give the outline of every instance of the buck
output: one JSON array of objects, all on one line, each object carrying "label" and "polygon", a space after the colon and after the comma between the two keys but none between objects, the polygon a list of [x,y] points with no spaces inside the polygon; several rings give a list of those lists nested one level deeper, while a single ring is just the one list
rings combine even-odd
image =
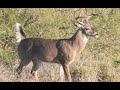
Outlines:
[{"label": "buck", "polygon": [[[86,16],[84,17],[80,17],[76,18],[76,21],[72,21],[75,26],[79,28],[78,29],[74,35],[71,38],[67,39],[53,39],[35,38],[26,38],[26,35],[23,30],[20,24],[18,23],[16,23],[16,28],[15,26],[16,32],[16,37],[18,45],[18,53],[20,60],[20,64],[16,70],[18,70],[17,71],[19,75],[22,71],[23,67],[27,65],[32,61],[33,62],[32,71],[31,69],[31,73],[38,81],[38,77],[37,72],[41,64],[41,62],[49,62],[61,64],[62,67],[67,80],[70,82],[72,81],[70,73],[70,71],[69,67],[72,62],[78,58],[80,58],[80,55],[82,51],[85,47],[88,41],[89,37],[94,37],[98,38],[98,34],[93,27],[88,21],[89,18],[91,18]],[[84,22],[77,22],[78,18],[84,18]]]}]

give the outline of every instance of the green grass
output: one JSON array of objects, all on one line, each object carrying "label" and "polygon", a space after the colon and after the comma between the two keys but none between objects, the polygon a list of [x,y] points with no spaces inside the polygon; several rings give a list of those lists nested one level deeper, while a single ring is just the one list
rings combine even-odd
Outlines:
[{"label": "green grass", "polygon": [[[94,13],[100,13],[100,15],[95,17],[90,21],[98,32],[99,32],[100,36],[98,39],[92,38],[91,37],[87,45],[83,51],[81,57],[81,59],[72,64],[72,71],[71,73],[74,80],[75,81],[99,81],[98,78],[101,81],[120,81],[120,76],[119,72],[120,68],[119,69],[120,57],[120,24],[119,26],[120,20],[120,8],[0,8],[0,61],[7,63],[11,65],[18,60],[18,57],[16,48],[16,42],[15,33],[14,26],[15,28],[15,23],[18,22],[23,26],[28,18],[32,17],[32,19],[28,22],[33,22],[24,27],[23,28],[27,35],[27,37],[32,37],[53,38],[58,38],[56,39],[65,38],[69,38],[77,31],[76,27],[72,24],[71,20],[74,20],[75,17],[80,15],[84,15],[85,13],[89,14]],[[61,29],[61,27],[68,27],[65,29]],[[8,76],[9,74],[10,73],[8,69]]]},{"label": "green grass", "polygon": [[[1,8],[0,11],[0,56],[0,60],[4,61],[5,62],[12,62],[18,59],[16,51],[16,43],[14,27],[15,23],[18,22],[24,25],[25,21],[30,17],[32,16],[34,18],[30,20],[34,22],[30,24],[23,28],[27,34],[27,37],[34,37],[53,38],[69,38],[76,32],[76,28],[73,25],[71,21],[72,19],[73,21],[75,16],[76,16],[85,14],[86,12],[89,14],[93,12],[94,13],[101,13],[100,16],[97,16],[91,20],[91,22],[95,28],[100,34],[100,38],[99,39],[91,38],[88,43],[85,49],[82,54],[84,59],[88,57],[88,53],[92,54],[94,56],[93,59],[96,60],[107,60],[120,61],[120,29],[119,31],[120,25],[119,26],[120,20],[120,16],[119,18],[120,13],[120,9],[118,8],[15,8],[17,9],[11,8]],[[67,29],[60,29],[60,27],[62,27],[65,26],[69,28]],[[13,37],[10,41],[6,41],[6,38]],[[3,47],[6,43],[6,45],[3,49]],[[36,20],[35,22],[33,21]]]}]

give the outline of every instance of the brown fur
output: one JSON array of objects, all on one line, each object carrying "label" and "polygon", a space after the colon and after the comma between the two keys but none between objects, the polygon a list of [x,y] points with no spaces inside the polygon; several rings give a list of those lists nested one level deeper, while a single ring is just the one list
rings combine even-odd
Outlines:
[{"label": "brown fur", "polygon": [[[76,33],[69,39],[52,39],[36,38],[27,38],[22,40],[18,46],[18,54],[21,60],[19,67],[17,68],[17,72],[21,73],[23,66],[25,66],[31,62],[31,61],[33,62],[33,66],[31,72],[32,73],[36,72],[40,66],[41,62],[41,61],[46,62],[50,62],[57,63],[61,64],[65,73],[66,78],[67,76],[68,81],[72,81],[71,78],[69,67],[69,66],[75,59],[79,58],[81,53],[85,46],[87,42],[84,42],[84,38],[87,37],[85,33],[82,31],[86,31],[85,30],[84,28],[79,28],[81,29],[78,29]],[[36,73],[35,73],[36,79],[37,77]]]}]

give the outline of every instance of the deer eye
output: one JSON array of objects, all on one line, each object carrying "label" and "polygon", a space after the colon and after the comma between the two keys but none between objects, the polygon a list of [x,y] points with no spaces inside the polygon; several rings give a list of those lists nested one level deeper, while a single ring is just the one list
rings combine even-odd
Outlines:
[{"label": "deer eye", "polygon": [[91,30],[90,29],[86,29],[86,33],[91,33]]},{"label": "deer eye", "polygon": [[85,30],[89,30],[89,28],[85,28]]}]

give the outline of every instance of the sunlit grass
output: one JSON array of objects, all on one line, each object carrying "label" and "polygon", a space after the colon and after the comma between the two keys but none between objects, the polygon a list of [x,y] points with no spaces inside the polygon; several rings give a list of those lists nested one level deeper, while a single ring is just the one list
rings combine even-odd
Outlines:
[{"label": "sunlit grass", "polygon": [[[27,35],[27,37],[33,37],[52,38],[69,38],[75,33],[77,29],[75,27],[72,23],[71,20],[73,20],[76,16],[83,15],[86,13],[91,14],[92,12],[95,13],[100,13],[100,15],[95,17],[91,20],[91,22],[97,31],[99,32],[100,36],[98,39],[92,38],[91,37],[86,47],[82,53],[81,57],[81,61],[85,61],[91,56],[92,56],[91,59],[96,62],[96,61],[100,62],[111,61],[115,62],[115,64],[120,61],[120,24],[119,26],[120,20],[120,9],[118,8],[14,8],[1,8],[0,11],[0,60],[4,62],[11,63],[17,60],[18,58],[16,50],[16,43],[14,27],[15,27],[15,23],[17,22],[21,23]],[[25,27],[23,26],[28,18],[29,18],[32,17],[31,21],[29,21],[33,23],[31,23]],[[66,27],[66,29],[62,29],[62,27]],[[13,38],[10,39],[10,36],[11,37]],[[10,40],[6,40],[9,38]],[[100,74],[103,72],[99,72]],[[5,48],[4,46],[5,44]]]}]

